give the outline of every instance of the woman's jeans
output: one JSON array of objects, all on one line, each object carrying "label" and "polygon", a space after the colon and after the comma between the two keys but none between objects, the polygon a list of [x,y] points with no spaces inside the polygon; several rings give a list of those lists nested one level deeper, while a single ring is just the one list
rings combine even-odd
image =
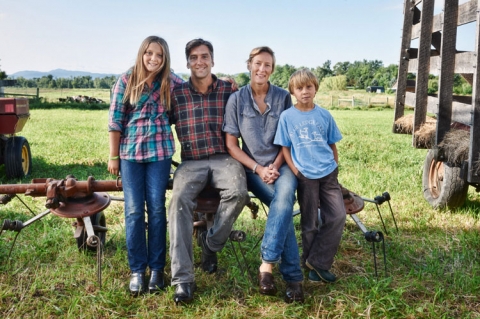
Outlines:
[{"label": "woman's jeans", "polygon": [[[167,160],[143,163],[132,162],[125,160],[121,160],[121,173],[125,204],[124,205],[127,249],[129,265],[132,272],[145,272],[147,266],[152,270],[163,271],[165,266],[166,252],[166,219],[165,194],[168,183],[171,165],[171,158]],[[146,208],[148,224],[148,231],[146,230],[145,215],[145,208]]]},{"label": "woman's jeans", "polygon": [[261,250],[262,260],[267,263],[279,263],[279,269],[283,277],[286,282],[302,282],[303,276],[300,265],[299,251],[295,235],[293,220],[293,207],[295,200],[295,193],[297,185],[297,180],[295,176],[289,168],[287,164],[283,164],[279,169],[280,177],[272,184],[267,184],[257,175],[248,170],[246,172],[248,189],[261,201],[269,207],[269,211],[263,239],[261,246]]}]

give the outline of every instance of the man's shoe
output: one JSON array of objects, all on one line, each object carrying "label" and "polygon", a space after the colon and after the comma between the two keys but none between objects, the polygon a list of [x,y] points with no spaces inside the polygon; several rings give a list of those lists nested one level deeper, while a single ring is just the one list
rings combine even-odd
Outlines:
[{"label": "man's shoe", "polygon": [[304,296],[302,284],[301,282],[288,282],[287,284],[285,296],[285,302],[288,303],[296,302],[303,303],[304,301]]},{"label": "man's shoe", "polygon": [[194,282],[190,283],[181,283],[176,285],[174,296],[174,301],[177,305],[180,303],[188,303],[192,301],[193,299],[193,294],[196,287]]},{"label": "man's shoe", "polygon": [[149,294],[150,293],[156,293],[164,289],[165,286],[164,281],[164,275],[163,271],[153,270],[150,273],[150,279],[148,285]]},{"label": "man's shoe", "polygon": [[216,272],[217,268],[218,259],[217,258],[217,253],[210,250],[210,249],[207,244],[206,240],[207,236],[207,231],[204,231],[201,235],[201,244],[202,252],[201,259],[202,269],[206,272],[210,274]]},{"label": "man's shoe", "polygon": [[144,284],[145,278],[145,274],[142,272],[136,272],[131,274],[130,278],[129,289],[131,294],[134,295],[138,295],[144,292],[145,289]]},{"label": "man's shoe", "polygon": [[306,265],[311,269],[308,276],[309,280],[313,282],[317,282],[322,281],[328,283],[332,283],[336,281],[336,276],[327,270],[326,270],[321,269],[313,267],[307,260]]},{"label": "man's shoe", "polygon": [[274,278],[272,274],[273,273],[265,272],[259,272],[258,276],[259,284],[259,290],[260,294],[275,296],[277,292],[277,289],[274,282]]}]

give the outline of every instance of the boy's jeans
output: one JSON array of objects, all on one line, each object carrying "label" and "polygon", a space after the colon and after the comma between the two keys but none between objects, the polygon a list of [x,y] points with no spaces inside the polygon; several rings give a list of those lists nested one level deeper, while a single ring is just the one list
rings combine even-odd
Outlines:
[{"label": "boy's jeans", "polygon": [[249,170],[246,171],[248,189],[260,200],[269,207],[269,211],[261,248],[262,261],[269,263],[279,263],[279,269],[283,277],[286,282],[301,282],[304,278],[301,270],[298,247],[295,235],[293,220],[293,208],[297,183],[296,176],[292,173],[286,163],[279,168],[280,176],[273,184],[266,184],[260,177]]},{"label": "boy's jeans", "polygon": [[[319,179],[308,179],[299,172],[297,176],[298,180],[298,197],[301,213],[301,219],[303,251],[302,258],[303,262],[308,261],[313,266],[318,269],[329,270],[333,263],[334,257],[338,249],[341,240],[346,218],[346,213],[341,189],[337,179],[338,175],[338,167],[333,172],[326,176]],[[319,206],[321,214],[322,224],[319,229],[317,228],[318,212]]]},{"label": "boy's jeans", "polygon": [[[131,162],[126,160],[121,160],[121,166],[122,182],[125,202],[124,205],[125,217],[126,239],[129,265],[132,272],[145,272],[147,266],[152,270],[163,271],[165,266],[166,252],[166,219],[165,194],[168,183],[171,165],[171,159],[161,161],[144,163]],[[147,245],[145,218],[145,203],[148,223],[148,243]]]}]

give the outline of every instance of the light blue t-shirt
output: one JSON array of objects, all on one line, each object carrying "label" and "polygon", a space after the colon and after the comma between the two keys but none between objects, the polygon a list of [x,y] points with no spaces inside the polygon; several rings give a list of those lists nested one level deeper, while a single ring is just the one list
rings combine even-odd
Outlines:
[{"label": "light blue t-shirt", "polygon": [[336,143],[343,138],[332,116],[327,110],[315,105],[311,111],[303,112],[294,107],[289,108],[281,114],[274,141],[274,144],[290,147],[293,162],[296,168],[306,177],[310,179],[317,179],[326,176],[335,170],[337,165],[334,159],[333,151],[329,145]]}]

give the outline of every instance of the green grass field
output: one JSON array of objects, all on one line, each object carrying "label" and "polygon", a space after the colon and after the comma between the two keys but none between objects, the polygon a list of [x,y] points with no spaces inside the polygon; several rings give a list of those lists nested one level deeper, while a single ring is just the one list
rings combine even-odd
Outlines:
[{"label": "green grass field", "polygon": [[[194,303],[181,307],[174,306],[171,286],[165,293],[134,298],[128,294],[129,272],[125,247],[123,207],[119,202],[113,202],[105,211],[108,230],[102,263],[102,288],[98,285],[96,255],[79,253],[73,235],[72,220],[49,215],[25,228],[19,234],[10,258],[8,253],[18,233],[6,231],[0,235],[0,318],[199,318],[480,318],[480,270],[479,261],[480,245],[479,218],[480,196],[471,187],[465,206],[455,211],[434,211],[423,198],[421,181],[423,162],[427,151],[411,148],[411,136],[392,134],[393,109],[367,108],[359,110],[331,110],[345,138],[338,145],[340,164],[340,183],[363,197],[372,199],[386,191],[391,195],[391,204],[399,229],[397,233],[386,202],[380,208],[388,233],[385,237],[387,274],[380,245],[376,246],[378,275],[376,279],[371,243],[366,242],[356,224],[348,218],[333,269],[339,280],[334,284],[315,284],[305,281],[306,304],[285,304],[283,300],[284,285],[277,269],[275,273],[279,292],[277,298],[259,295],[256,280],[252,282],[240,270],[228,244],[219,256],[219,272],[210,276],[196,268],[197,291]],[[30,118],[20,135],[28,138],[33,156],[33,170],[31,176],[23,180],[6,180],[4,168],[0,166],[0,184],[27,183],[33,178],[48,178],[62,179],[71,173],[81,181],[92,175],[98,180],[115,179],[107,171],[108,143],[107,122],[108,110],[84,110],[67,107],[54,109],[32,108]],[[246,231],[248,238],[243,245],[253,276],[260,263],[259,248],[251,249],[262,235],[266,218],[262,210],[254,221],[246,207],[234,227]],[[16,199],[0,208],[0,222],[6,219],[26,221],[34,215]],[[369,230],[383,231],[375,204],[365,203],[365,209],[357,215]],[[37,214],[45,210],[45,197],[32,198],[20,195],[21,199]],[[195,260],[200,263],[200,248],[195,246]],[[299,220],[296,216],[297,236],[300,240]],[[170,276],[169,256],[165,273]]]}]

